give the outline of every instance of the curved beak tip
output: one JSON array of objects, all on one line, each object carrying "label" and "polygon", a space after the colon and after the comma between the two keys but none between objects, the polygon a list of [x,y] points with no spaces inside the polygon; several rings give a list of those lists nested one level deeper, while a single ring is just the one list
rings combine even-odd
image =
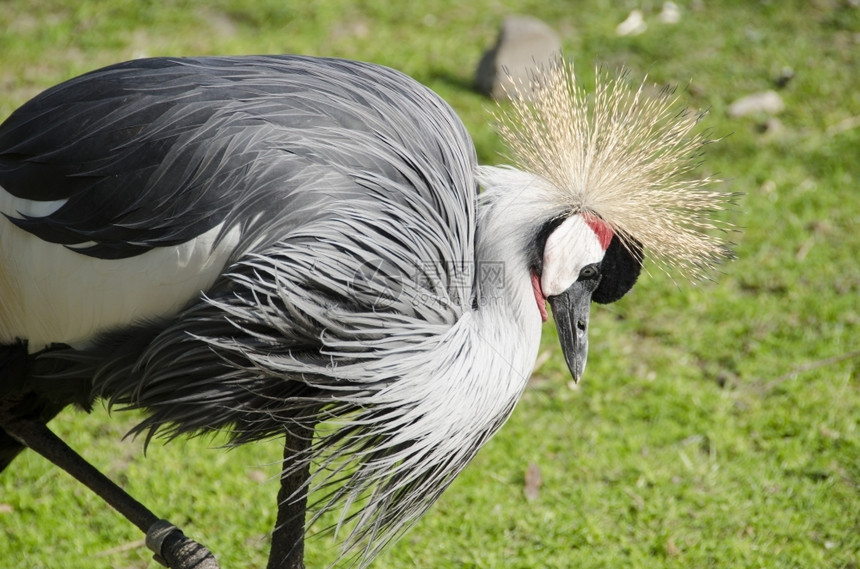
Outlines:
[{"label": "curved beak tip", "polygon": [[582,342],[580,342],[578,346],[573,347],[573,358],[568,358],[569,349],[567,350],[564,349],[566,362],[574,383],[578,384],[584,374],[585,368],[585,353],[583,353],[583,349]]},{"label": "curved beak tip", "polygon": [[574,383],[578,383],[583,375],[586,363],[588,348],[587,332],[591,293],[577,282],[571,288],[560,294],[548,299],[553,311],[553,315],[559,335],[559,339],[566,363],[570,371]]}]

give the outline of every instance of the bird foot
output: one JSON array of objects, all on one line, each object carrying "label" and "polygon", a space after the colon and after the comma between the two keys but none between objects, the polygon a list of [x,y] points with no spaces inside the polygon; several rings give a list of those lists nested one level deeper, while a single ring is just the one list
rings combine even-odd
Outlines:
[{"label": "bird foot", "polygon": [[146,546],[154,552],[154,559],[161,564],[171,569],[220,569],[218,562],[207,548],[185,536],[179,529],[166,520],[157,520],[149,529],[146,534]]}]

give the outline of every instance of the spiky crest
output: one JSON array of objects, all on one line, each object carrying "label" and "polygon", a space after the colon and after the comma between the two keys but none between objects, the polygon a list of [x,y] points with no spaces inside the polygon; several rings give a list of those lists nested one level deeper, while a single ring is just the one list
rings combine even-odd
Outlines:
[{"label": "spiky crest", "polygon": [[703,146],[711,142],[704,134],[693,132],[702,115],[678,108],[678,98],[670,88],[653,95],[644,80],[637,88],[630,86],[626,72],[613,76],[598,69],[593,97],[589,97],[575,75],[573,63],[561,58],[534,74],[529,84],[517,83],[509,95],[513,102],[496,111],[500,134],[509,147],[515,166],[548,182],[541,198],[547,200],[550,211],[585,212],[598,216],[629,246],[634,240],[640,243],[664,271],[675,267],[688,279],[702,278],[722,260],[732,255],[721,237],[713,235],[714,230],[728,231],[731,225],[710,215],[727,208],[733,194],[707,189],[719,180],[709,177],[697,178],[689,175],[697,165]]}]

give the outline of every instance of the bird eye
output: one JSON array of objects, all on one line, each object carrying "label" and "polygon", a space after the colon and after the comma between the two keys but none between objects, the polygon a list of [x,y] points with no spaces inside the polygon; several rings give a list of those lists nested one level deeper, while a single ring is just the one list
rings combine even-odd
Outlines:
[{"label": "bird eye", "polygon": [[599,270],[596,264],[588,265],[582,269],[579,275],[579,280],[587,280],[597,278],[599,275]]}]

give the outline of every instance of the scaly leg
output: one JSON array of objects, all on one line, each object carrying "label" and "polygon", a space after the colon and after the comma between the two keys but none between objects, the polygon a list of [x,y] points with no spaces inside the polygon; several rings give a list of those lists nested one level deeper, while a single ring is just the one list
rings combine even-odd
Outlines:
[{"label": "scaly leg", "polygon": [[123,515],[147,535],[147,544],[155,553],[155,559],[172,569],[218,569],[218,563],[206,548],[183,535],[181,531],[158,517],[87,462],[43,424],[37,421],[19,418],[4,420],[0,425],[7,433],[67,472],[94,492]]},{"label": "scaly leg", "polygon": [[[281,477],[281,487],[278,494],[278,502],[279,508],[271,546],[267,569],[304,569],[304,537],[307,502],[307,487],[309,476],[309,465],[305,464],[302,468],[283,473]],[[313,429],[300,430],[297,426],[292,432],[287,434],[284,451],[284,465],[294,461],[297,457],[307,452],[312,443]]]}]

